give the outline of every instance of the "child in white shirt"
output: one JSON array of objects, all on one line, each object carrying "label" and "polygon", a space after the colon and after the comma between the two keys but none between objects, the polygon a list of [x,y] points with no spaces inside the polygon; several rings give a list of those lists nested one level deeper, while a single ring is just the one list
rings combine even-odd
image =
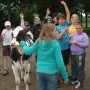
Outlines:
[{"label": "child in white shirt", "polygon": [[5,29],[2,31],[1,36],[3,41],[2,45],[3,43],[3,52],[4,66],[4,70],[3,75],[7,75],[8,74],[7,69],[7,57],[10,56],[10,44],[12,39],[12,35],[11,22],[7,21],[6,20],[4,27],[5,25]]}]

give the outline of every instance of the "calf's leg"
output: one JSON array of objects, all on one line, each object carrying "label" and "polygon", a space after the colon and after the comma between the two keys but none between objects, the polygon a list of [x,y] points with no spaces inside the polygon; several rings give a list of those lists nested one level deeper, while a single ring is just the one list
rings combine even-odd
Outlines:
[{"label": "calf's leg", "polygon": [[13,65],[12,64],[12,68],[15,78],[16,90],[19,90],[20,83],[20,79],[18,71],[18,68]]},{"label": "calf's leg", "polygon": [[29,90],[30,79],[29,75],[30,69],[30,63],[29,62],[25,62],[25,68],[24,66],[25,71],[24,82],[26,85],[26,90]]}]

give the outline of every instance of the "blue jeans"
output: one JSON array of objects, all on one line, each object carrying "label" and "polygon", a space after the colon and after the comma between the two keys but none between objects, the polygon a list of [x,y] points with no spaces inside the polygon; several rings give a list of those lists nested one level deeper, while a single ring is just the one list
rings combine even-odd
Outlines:
[{"label": "blue jeans", "polygon": [[72,70],[73,77],[77,78],[80,82],[83,82],[84,81],[85,73],[84,69],[85,67],[85,59],[86,53],[82,53],[84,54],[72,55],[71,54],[71,58],[72,68],[71,66]]},{"label": "blue jeans", "polygon": [[57,73],[53,74],[39,73],[37,73],[37,80],[38,90],[57,90],[58,86],[58,74]]}]

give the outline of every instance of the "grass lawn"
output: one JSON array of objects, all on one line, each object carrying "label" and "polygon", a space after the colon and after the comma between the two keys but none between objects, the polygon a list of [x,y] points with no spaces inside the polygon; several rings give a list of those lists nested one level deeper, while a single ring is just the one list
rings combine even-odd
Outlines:
[{"label": "grass lawn", "polygon": [[86,28],[85,27],[84,33],[85,31],[90,38],[90,27]]},{"label": "grass lawn", "polygon": [[[82,19],[82,23],[85,23],[86,22],[86,18],[84,16]],[[87,22],[90,23],[90,16],[88,19],[87,17]]]}]

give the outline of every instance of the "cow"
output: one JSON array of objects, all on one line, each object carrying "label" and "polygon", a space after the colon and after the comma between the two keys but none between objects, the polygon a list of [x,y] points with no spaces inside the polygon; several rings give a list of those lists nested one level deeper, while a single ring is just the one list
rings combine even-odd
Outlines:
[{"label": "cow", "polygon": [[20,48],[19,42],[22,40],[24,40],[28,46],[31,46],[33,43],[33,37],[31,36],[31,32],[28,30],[22,30],[24,29],[20,26],[16,27],[12,32],[12,36],[13,38],[11,42],[11,43],[10,47],[11,45],[11,51],[10,55],[12,60],[12,68],[15,78],[16,90],[19,90],[20,82],[19,71],[21,71],[21,80],[24,80],[24,82],[26,86],[26,90],[29,90],[30,79],[29,75],[30,71],[30,57],[32,56],[25,55],[24,52],[23,53],[21,46]]}]

